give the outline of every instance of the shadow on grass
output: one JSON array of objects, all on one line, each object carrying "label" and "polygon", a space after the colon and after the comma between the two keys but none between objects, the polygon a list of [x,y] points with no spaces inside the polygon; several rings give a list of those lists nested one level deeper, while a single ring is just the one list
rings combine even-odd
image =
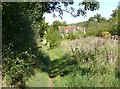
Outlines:
[{"label": "shadow on grass", "polygon": [[49,55],[48,55],[41,51],[38,51],[36,55],[37,55],[36,61],[37,65],[37,68],[43,71],[44,72],[50,73],[49,72],[49,66],[51,63],[51,61]]},{"label": "shadow on grass", "polygon": [[49,77],[51,77],[52,78],[58,76],[56,75],[61,75],[59,76],[63,77],[69,74],[80,70],[81,71],[81,75],[85,75],[86,73],[90,72],[89,69],[85,69],[83,68],[81,69],[77,62],[77,60],[76,60],[69,56],[71,55],[67,54],[64,54],[61,58],[51,61],[51,63],[49,67]]},{"label": "shadow on grass", "polygon": [[72,72],[72,68],[74,67],[74,69],[77,63],[78,62],[73,59],[71,59],[71,57],[67,54],[65,54],[60,58],[52,61],[49,67],[50,72],[49,73],[49,77],[53,78],[54,77],[58,75],[64,76],[65,75],[71,72]]},{"label": "shadow on grass", "polygon": [[47,72],[48,73],[50,78],[53,78],[59,75],[62,77],[63,77],[71,73],[79,71],[82,73],[80,73],[82,76],[85,75],[85,74],[90,72],[90,70],[86,68],[80,68],[80,66],[77,62],[77,60],[76,60],[69,55],[70,54],[65,53],[61,58],[53,60],[54,61],[51,61],[49,55],[48,55],[44,53],[41,53],[40,51],[38,58],[36,59],[40,61],[37,63],[41,66],[39,66],[40,70],[44,71],[42,72]]}]

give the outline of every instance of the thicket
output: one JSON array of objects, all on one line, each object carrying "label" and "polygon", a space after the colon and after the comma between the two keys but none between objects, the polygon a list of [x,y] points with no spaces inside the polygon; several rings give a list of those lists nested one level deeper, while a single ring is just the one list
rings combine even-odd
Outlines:
[{"label": "thicket", "polygon": [[[113,53],[111,48],[106,46],[107,47],[96,47],[92,49],[90,48],[83,49],[79,49],[79,46],[76,46],[71,48],[72,52],[72,54],[67,54],[63,57],[58,60],[54,61],[53,60],[53,65],[52,62],[50,66],[51,74],[50,72],[50,77],[54,77],[58,75],[60,75],[62,77],[61,80],[63,82],[63,86],[72,87],[106,87],[118,87],[119,85],[119,80],[116,68],[118,68],[116,64],[118,61],[118,52],[117,48],[113,50],[115,51]],[[111,63],[111,57],[113,61]],[[112,51],[112,55],[111,53]],[[116,58],[116,62],[115,60]]]},{"label": "thicket", "polygon": [[76,39],[76,35],[73,33],[69,34],[65,34],[64,36],[64,39],[71,40],[72,40]]},{"label": "thicket", "polygon": [[[48,25],[44,23],[44,18],[42,17],[44,12],[48,11],[48,7],[46,6],[48,3],[26,3],[17,3],[19,2],[11,3],[12,2],[4,3],[6,2],[2,3],[2,76],[4,83],[8,86],[25,87],[25,82],[28,78],[29,77],[34,74],[35,69],[39,68],[40,62],[41,64],[41,59],[44,58],[42,52],[39,50],[38,49],[36,42],[36,38],[42,38],[44,33],[43,33],[46,29],[46,25]],[[37,26],[40,25],[42,26]],[[39,32],[39,36],[38,34]]]},{"label": "thicket", "polygon": [[87,27],[87,30],[85,35],[87,36],[91,36],[94,35],[92,36],[102,37],[102,32],[107,31],[109,31],[110,27],[109,29],[109,23],[105,22],[100,23],[98,22],[89,22],[89,27]]}]

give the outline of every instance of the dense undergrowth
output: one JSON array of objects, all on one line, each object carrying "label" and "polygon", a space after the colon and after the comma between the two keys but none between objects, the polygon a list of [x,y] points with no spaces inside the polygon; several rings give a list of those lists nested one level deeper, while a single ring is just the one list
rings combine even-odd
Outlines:
[{"label": "dense undergrowth", "polygon": [[[117,64],[118,62],[118,52],[117,43],[112,43],[110,40],[104,44],[102,44],[102,41],[104,40],[98,40],[94,43],[89,43],[89,41],[83,41],[86,42],[87,46],[85,45],[87,47],[81,47],[80,45],[76,45],[75,43],[68,47],[72,48],[68,51],[67,51],[61,47],[62,48],[57,48],[57,50],[61,50],[64,51],[64,55],[59,54],[60,56],[58,57],[58,53],[57,55],[56,50],[51,50],[53,54],[55,52],[57,56],[57,59],[51,60],[51,63],[49,64],[48,71],[49,69],[48,73],[49,77],[54,79],[53,84],[54,87],[118,87],[119,85],[119,79],[118,75],[119,75],[117,70],[118,68]],[[87,38],[87,40],[90,40],[92,38]],[[114,44],[114,47],[111,45],[112,44]],[[94,39],[96,39],[95,37]],[[109,42],[110,44],[108,44]],[[70,45],[69,43],[68,45]],[[48,51],[50,52],[50,50]],[[48,54],[50,55],[52,54]],[[48,81],[47,79],[46,81]],[[34,87],[34,84],[33,85]]]}]

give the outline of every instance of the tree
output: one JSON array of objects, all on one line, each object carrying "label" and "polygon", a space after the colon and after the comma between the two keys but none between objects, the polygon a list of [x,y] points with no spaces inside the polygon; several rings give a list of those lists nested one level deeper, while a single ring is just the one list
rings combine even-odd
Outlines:
[{"label": "tree", "polygon": [[57,20],[55,20],[52,25],[56,31],[57,29],[58,31],[58,26],[66,26],[67,25],[66,22],[61,22]]},{"label": "tree", "polygon": [[103,22],[107,20],[103,17],[102,18],[100,14],[97,14],[92,17],[90,17],[88,21],[95,22]]},{"label": "tree", "polygon": [[[38,29],[42,31],[44,28],[42,25],[43,17],[42,19],[43,13],[45,10],[46,12],[46,8],[44,8],[44,5],[46,5],[46,3],[21,3],[17,2],[15,3],[4,3],[2,4],[3,8],[2,13],[3,23],[2,28],[3,26],[2,33],[2,44],[3,42],[2,51],[2,55],[3,59],[2,64],[3,72],[3,76],[7,81],[7,83],[11,85],[15,85],[19,82],[23,83],[22,82],[21,80],[25,81],[28,77],[34,73],[34,69],[38,67],[36,60],[39,54],[37,54],[38,52],[38,50],[36,50],[37,45],[36,44],[35,36],[36,31],[35,31],[37,27],[36,26],[37,23],[41,23],[40,25],[41,25]],[[39,5],[43,5],[43,7],[38,7]],[[39,10],[40,9],[42,10]]]},{"label": "tree", "polygon": [[62,25],[67,25],[67,22],[65,21],[61,22],[64,24]]},{"label": "tree", "polygon": [[42,42],[44,36],[44,32],[47,31],[48,27],[49,27],[47,22],[46,24],[45,22],[45,18],[42,18],[39,22],[35,23],[34,28],[33,28],[36,34],[35,35],[36,38],[34,39],[41,39]]},{"label": "tree", "polygon": [[119,34],[118,23],[118,15],[119,9],[118,8],[112,11],[114,12],[111,14],[111,19],[110,17],[109,22],[110,28],[111,26],[110,33],[113,35],[118,35]]},{"label": "tree", "polygon": [[93,36],[101,37],[102,36],[102,32],[110,32],[110,29],[109,22],[106,21],[101,23],[97,22],[89,22],[85,23],[87,24],[87,30],[85,35],[88,36],[95,35]]},{"label": "tree", "polygon": [[118,9],[112,10],[113,13],[111,15],[111,17],[114,17],[118,16]]},{"label": "tree", "polygon": [[90,17],[88,21],[95,22],[96,22],[96,18],[94,17]]},{"label": "tree", "polygon": [[49,43],[50,47],[50,49],[55,48],[53,47],[58,47],[60,43],[61,38],[62,38],[58,31],[56,29],[55,31],[53,27],[50,27],[47,34],[46,33],[46,38]]}]

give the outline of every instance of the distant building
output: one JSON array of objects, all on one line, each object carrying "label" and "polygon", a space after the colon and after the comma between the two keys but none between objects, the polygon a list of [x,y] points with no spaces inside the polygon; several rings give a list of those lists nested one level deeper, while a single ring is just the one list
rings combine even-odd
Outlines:
[{"label": "distant building", "polygon": [[86,27],[84,26],[80,27],[72,26],[59,26],[58,29],[59,29],[59,33],[62,34],[69,34],[74,33],[78,30],[80,30],[84,32],[85,33],[86,31]]},{"label": "distant building", "polygon": [[77,31],[77,30],[76,26],[59,26],[58,29],[59,29],[59,33],[62,34],[69,34]]}]

